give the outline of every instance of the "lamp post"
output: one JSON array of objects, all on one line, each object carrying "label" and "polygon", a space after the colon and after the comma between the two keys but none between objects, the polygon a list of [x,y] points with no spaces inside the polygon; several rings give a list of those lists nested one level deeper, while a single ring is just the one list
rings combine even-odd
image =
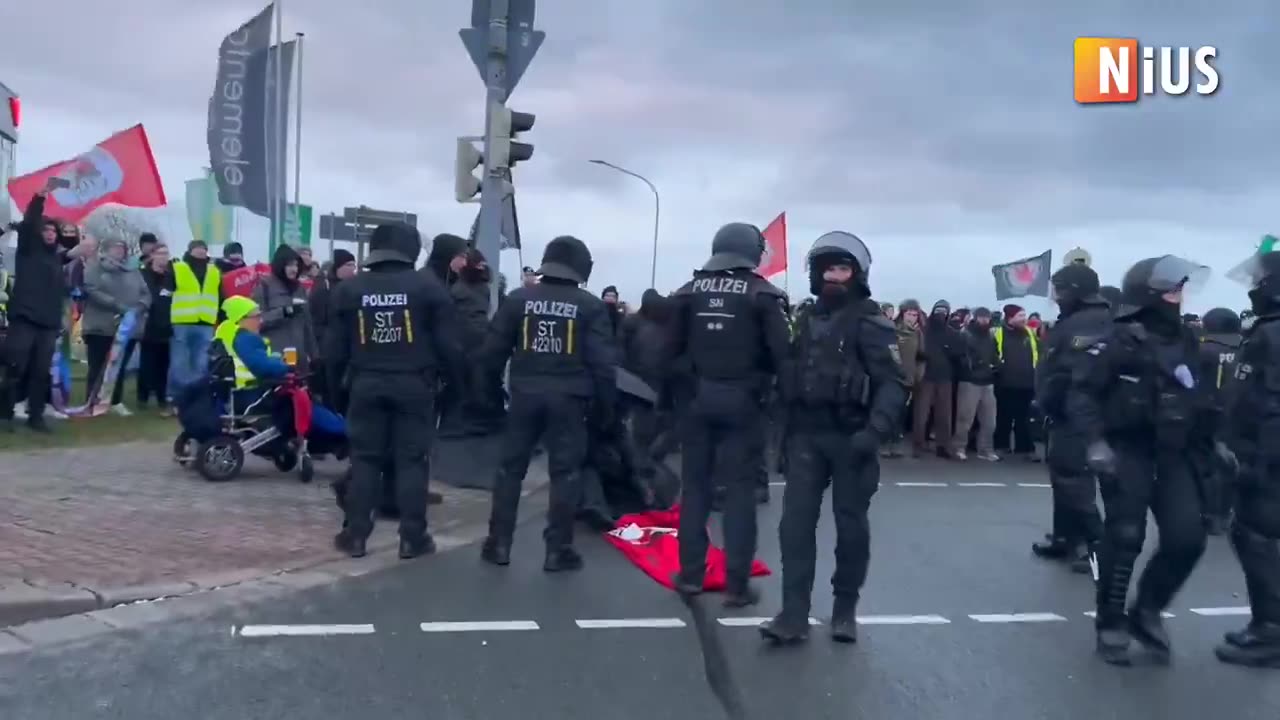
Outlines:
[{"label": "lamp post", "polygon": [[593,159],[590,163],[606,167],[635,178],[645,183],[654,196],[654,216],[651,265],[651,288],[656,288],[656,272],[660,214],[660,195],[655,185],[647,178],[633,171],[603,160]]}]

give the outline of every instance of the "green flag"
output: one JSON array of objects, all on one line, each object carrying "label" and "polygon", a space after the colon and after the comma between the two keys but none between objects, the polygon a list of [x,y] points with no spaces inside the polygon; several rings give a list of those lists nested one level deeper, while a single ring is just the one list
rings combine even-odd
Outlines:
[{"label": "green flag", "polygon": [[201,240],[210,245],[224,245],[231,242],[234,225],[233,209],[219,202],[216,182],[206,168],[204,177],[186,181],[185,188],[187,215],[193,238]]},{"label": "green flag", "polygon": [[1248,287],[1252,287],[1260,272],[1261,268],[1258,258],[1262,255],[1280,250],[1277,246],[1280,241],[1273,235],[1264,235],[1255,253],[1227,272],[1225,277]]},{"label": "green flag", "polygon": [[305,205],[295,205],[291,203],[286,206],[284,222],[284,228],[279,228],[273,223],[270,251],[272,257],[276,249],[281,242],[295,248],[311,246],[312,232],[313,207]]}]

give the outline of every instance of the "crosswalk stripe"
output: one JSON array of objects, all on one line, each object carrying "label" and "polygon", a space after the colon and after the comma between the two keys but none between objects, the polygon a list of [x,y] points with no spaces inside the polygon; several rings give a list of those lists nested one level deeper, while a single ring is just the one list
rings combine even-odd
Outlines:
[{"label": "crosswalk stripe", "polygon": [[634,619],[583,619],[575,620],[576,625],[583,629],[620,629],[643,628],[682,628],[686,626],[685,622],[677,618],[636,618]]},{"label": "crosswalk stripe", "polygon": [[526,631],[539,630],[540,626],[535,621],[521,620],[514,621],[483,621],[461,622],[425,622],[420,624],[421,631],[429,633],[481,632],[494,631]]},{"label": "crosswalk stripe", "polygon": [[1192,613],[1203,616],[1247,616],[1251,615],[1251,608],[1247,606],[1241,607],[1219,607],[1195,608],[1189,609]]},{"label": "crosswalk stripe", "polygon": [[968,617],[980,623],[1025,623],[1044,622],[1067,621],[1066,617],[1053,613],[1015,613],[1013,614],[972,614]]}]

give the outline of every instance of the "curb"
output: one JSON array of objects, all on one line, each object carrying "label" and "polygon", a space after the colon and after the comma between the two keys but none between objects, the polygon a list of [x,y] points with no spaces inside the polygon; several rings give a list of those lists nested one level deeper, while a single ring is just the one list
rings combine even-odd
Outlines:
[{"label": "curb", "polygon": [[[102,634],[201,615],[235,605],[247,604],[374,573],[405,564],[397,555],[398,541],[393,535],[368,546],[369,554],[363,558],[322,559],[287,569],[246,568],[198,576],[189,580],[93,590],[72,585],[39,585],[25,582],[19,586],[0,588],[0,617],[17,617],[9,627],[0,628],[0,656],[86,640]],[[431,527],[439,554],[484,540],[487,532],[487,517],[446,520]],[[522,522],[545,511],[548,498],[545,489],[549,483],[543,472],[523,490],[518,522]]]}]

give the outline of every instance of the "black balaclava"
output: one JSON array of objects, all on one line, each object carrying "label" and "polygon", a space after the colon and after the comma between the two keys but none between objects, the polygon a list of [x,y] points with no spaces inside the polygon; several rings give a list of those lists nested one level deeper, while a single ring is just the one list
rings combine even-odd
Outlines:
[{"label": "black balaclava", "polygon": [[1060,318],[1071,315],[1089,302],[1098,302],[1101,289],[1100,282],[1096,272],[1086,265],[1074,263],[1057,270],[1051,278],[1055,298],[1060,311]]},{"label": "black balaclava", "polygon": [[426,264],[430,271],[439,278],[441,282],[447,284],[450,278],[450,264],[455,257],[465,251],[467,244],[465,240],[455,235],[445,233],[435,236]]},{"label": "black balaclava", "polygon": [[[811,260],[809,270],[810,278],[810,291],[817,299],[817,304],[820,309],[831,311],[842,307],[851,301],[863,300],[870,297],[866,274],[853,257],[846,253],[833,253],[821,254]],[[829,282],[823,276],[833,266],[841,264],[848,265],[854,270],[849,279],[844,283]]]},{"label": "black balaclava", "polygon": [[926,327],[931,330],[936,330],[943,329],[947,327],[951,310],[950,304],[945,300],[938,300],[932,307],[930,314],[926,320]]},{"label": "black balaclava", "polygon": [[[300,256],[293,248],[287,245],[280,245],[273,256],[271,263],[271,271],[274,276],[283,282],[290,292],[297,290],[303,269]],[[285,267],[291,262],[296,264],[298,269],[298,277],[289,280],[285,272]]]}]

